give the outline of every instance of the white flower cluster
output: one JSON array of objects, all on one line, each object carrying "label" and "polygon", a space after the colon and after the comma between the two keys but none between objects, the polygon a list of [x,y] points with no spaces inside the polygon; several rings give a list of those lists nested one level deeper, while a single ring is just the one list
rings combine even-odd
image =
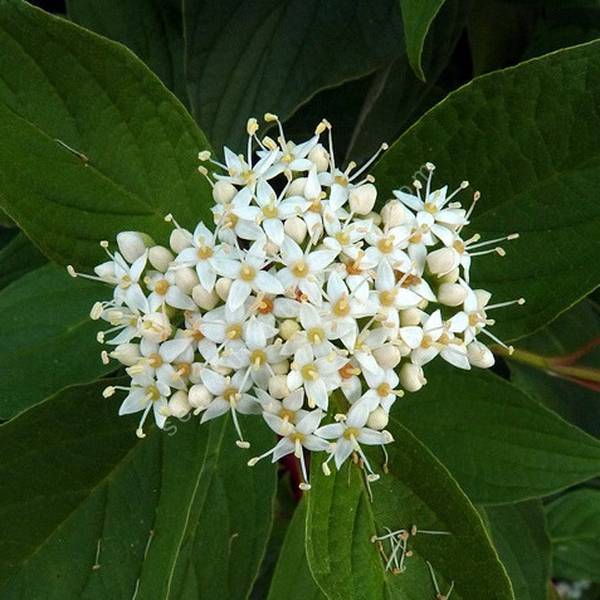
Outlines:
[{"label": "white flower cluster", "polygon": [[[428,163],[410,191],[399,191],[375,213],[377,190],[367,170],[386,145],[359,169],[353,162],[343,171],[335,163],[330,123],[321,121],[313,137],[299,145],[287,140],[277,116],[268,113],[264,118],[278,127],[278,139],[257,138],[258,121],[249,119],[246,157],[225,149],[224,164],[212,160],[209,152],[200,152],[200,161],[214,165],[211,171],[198,167],[213,187],[215,228],[199,223],[193,233],[178,225],[170,214],[165,218],[174,225],[167,249],[138,232],[121,232],[117,237],[118,252],[110,253],[107,242],[101,242],[110,258],[89,276],[115,286],[112,300],[95,303],[91,315],[112,325],[97,338],[113,348],[102,357],[124,364],[132,382],[128,387],[107,387],[105,397],[120,389],[128,392],[119,414],[142,412],[138,435],[150,410],[161,429],[169,416],[201,415],[202,423],[230,412],[239,437],[238,446],[247,448],[237,414],[259,414],[280,439],[270,451],[249,461],[250,466],[268,455],[275,461],[292,452],[301,460],[304,490],[308,488],[304,450],[328,452],[325,473],[332,458],[338,468],[354,453],[362,460],[371,481],[377,479],[360,445],[385,445],[393,440],[386,428],[391,407],[404,391],[417,392],[426,382],[423,367],[437,356],[459,368],[491,367],[494,355],[476,337],[482,333],[501,343],[488,331],[490,310],[510,303],[490,304],[490,292],[468,286],[471,258],[492,252],[503,253],[496,240],[481,243],[477,235],[463,241],[461,233],[479,196],[476,192],[471,208],[465,211],[454,197],[469,184],[464,182],[450,194],[446,186],[432,190],[433,165]],[[318,140],[327,131],[328,149]]]}]

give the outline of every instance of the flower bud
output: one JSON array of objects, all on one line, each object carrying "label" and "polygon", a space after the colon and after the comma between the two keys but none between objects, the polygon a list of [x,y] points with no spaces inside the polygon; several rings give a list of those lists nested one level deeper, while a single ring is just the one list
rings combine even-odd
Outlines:
[{"label": "flower bud", "polygon": [[378,407],[370,413],[367,422],[367,426],[372,429],[379,430],[383,430],[387,425],[390,419],[384,409],[380,406]]},{"label": "flower bud", "polygon": [[370,183],[366,183],[351,190],[349,196],[349,203],[351,211],[359,215],[365,215],[371,212],[375,204],[377,194],[377,190],[374,185]]},{"label": "flower bud", "polygon": [[482,343],[474,339],[467,347],[467,353],[470,364],[476,367],[483,368],[489,368],[494,365],[495,361],[493,353]]},{"label": "flower bud", "polygon": [[232,284],[232,280],[228,278],[223,277],[218,279],[217,280],[215,286],[215,291],[221,300],[226,301]]},{"label": "flower bud", "polygon": [[192,386],[191,386],[188,392],[188,401],[191,406],[196,409],[202,410],[207,408],[211,401],[212,401],[213,397],[209,390],[202,384],[197,384]]},{"label": "flower bud", "polygon": [[140,332],[142,337],[153,343],[159,343],[168,339],[171,335],[172,329],[168,316],[161,312],[155,312],[153,313],[149,313],[143,316],[143,325]]},{"label": "flower bud", "polygon": [[189,231],[182,229],[173,229],[170,236],[169,243],[172,250],[177,254],[181,252],[192,245],[192,235]]},{"label": "flower bud", "polygon": [[132,263],[145,253],[147,245],[152,244],[152,240],[148,235],[133,231],[126,231],[118,233],[116,238],[119,251],[128,263]]},{"label": "flower bud", "polygon": [[299,244],[302,244],[306,236],[307,232],[307,226],[304,220],[299,217],[295,216],[288,219],[284,224],[284,228],[285,234]]},{"label": "flower bud", "polygon": [[111,260],[97,265],[94,269],[95,274],[102,279],[108,281],[112,281],[115,277],[114,262]]},{"label": "flower bud", "polygon": [[389,228],[398,226],[404,223],[406,219],[406,213],[401,202],[395,199],[392,199],[385,204],[381,211],[381,216],[384,224]]},{"label": "flower bud", "polygon": [[201,284],[197,284],[192,290],[192,298],[197,305],[201,308],[207,311],[212,310],[216,306],[219,301],[219,297],[214,289],[209,293]]},{"label": "flower bud", "polygon": [[279,399],[283,399],[288,396],[290,392],[287,383],[287,375],[276,375],[269,378],[268,388],[269,394],[274,398]]},{"label": "flower bud", "polygon": [[458,280],[460,276],[460,271],[458,267],[448,273],[439,277],[439,281],[442,283],[456,283]]},{"label": "flower bud", "polygon": [[171,397],[168,403],[168,409],[170,414],[175,417],[180,419],[186,416],[192,409],[192,407],[188,399],[188,394],[184,391],[178,389]]},{"label": "flower bud", "polygon": [[322,172],[327,170],[329,166],[329,155],[325,148],[321,144],[317,144],[314,148],[312,148],[308,155],[308,159],[315,164],[317,172]]},{"label": "flower bud", "polygon": [[166,272],[170,264],[174,259],[174,257],[170,250],[165,247],[156,245],[150,248],[148,258],[149,262],[153,268],[162,273]]},{"label": "flower bud", "polygon": [[434,251],[427,255],[426,261],[431,273],[435,275],[445,274],[453,270],[456,265],[455,254],[452,249],[444,247]]},{"label": "flower bud", "polygon": [[216,203],[223,204],[229,204],[237,193],[238,192],[237,188],[230,183],[222,180],[218,180],[214,185],[212,193],[214,199]]},{"label": "flower bud", "polygon": [[405,363],[401,368],[399,374],[400,382],[403,388],[410,392],[415,392],[421,389],[427,382],[421,367],[412,363]]},{"label": "flower bud", "polygon": [[191,294],[194,287],[199,284],[199,279],[195,270],[189,267],[183,267],[177,269],[175,272],[175,284],[184,294],[189,295]]},{"label": "flower bud", "polygon": [[422,314],[420,310],[416,308],[409,308],[411,309],[400,310],[400,323],[403,327],[419,325],[421,322],[421,316]]},{"label": "flower bud", "polygon": [[439,288],[437,294],[438,302],[445,305],[453,307],[461,305],[464,301],[467,295],[467,290],[464,286],[457,283],[442,283]]},{"label": "flower bud", "polygon": [[390,344],[386,344],[372,351],[373,356],[379,365],[384,369],[393,369],[400,363],[401,355],[399,348]]},{"label": "flower bud", "polygon": [[135,364],[140,360],[141,356],[139,352],[139,344],[125,343],[117,346],[110,354],[110,356],[127,366],[131,366]]},{"label": "flower bud", "polygon": [[297,196],[303,196],[307,180],[307,177],[298,177],[293,180],[287,189],[285,195],[286,197]]},{"label": "flower bud", "polygon": [[300,325],[295,320],[289,319],[285,319],[281,324],[279,329],[279,333],[282,338],[287,341],[291,339],[300,329]]},{"label": "flower bud", "polygon": [[271,365],[271,367],[273,371],[276,375],[287,375],[290,369],[289,365],[289,361],[285,360],[278,362]]}]

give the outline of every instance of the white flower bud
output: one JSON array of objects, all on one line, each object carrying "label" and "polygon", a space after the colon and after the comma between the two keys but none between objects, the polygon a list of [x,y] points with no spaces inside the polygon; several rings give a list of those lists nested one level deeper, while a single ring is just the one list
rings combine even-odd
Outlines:
[{"label": "white flower bud", "polygon": [[152,240],[148,235],[133,231],[125,231],[118,234],[116,238],[119,251],[128,263],[132,263],[137,259],[143,255],[146,250],[147,245],[152,244]]},{"label": "white flower bud", "polygon": [[274,398],[278,399],[282,399],[288,396],[290,392],[287,383],[287,375],[276,375],[269,378],[268,388],[269,394]]},{"label": "white flower bud", "polygon": [[421,389],[427,382],[421,367],[412,363],[406,363],[400,368],[399,376],[400,382],[404,389],[410,392],[415,392]]},{"label": "white flower bud", "polygon": [[232,284],[232,280],[228,278],[222,277],[217,280],[215,286],[215,291],[221,300],[226,301]]},{"label": "white flower bud", "polygon": [[94,269],[95,274],[102,279],[108,281],[112,281],[115,277],[114,262],[111,260],[97,265]]},{"label": "white flower bud", "polygon": [[290,369],[289,365],[289,361],[285,360],[278,362],[271,365],[271,367],[273,371],[276,375],[287,375]]},{"label": "white flower bud", "polygon": [[192,235],[189,231],[181,229],[173,229],[170,236],[169,243],[172,250],[177,254],[181,252],[192,245]]},{"label": "white flower bud", "polygon": [[289,319],[285,319],[281,324],[279,329],[279,333],[282,338],[287,341],[291,339],[300,329],[300,325],[295,320]]},{"label": "white flower bud", "polygon": [[327,170],[329,166],[329,155],[325,148],[321,144],[317,144],[308,154],[308,159],[316,165],[317,172],[322,172]]},{"label": "white flower bud", "polygon": [[143,338],[154,343],[159,343],[168,339],[171,335],[172,330],[170,322],[166,314],[159,312],[152,313],[149,313],[143,316],[143,324],[140,333]]},{"label": "white flower bud", "polygon": [[384,369],[393,369],[400,363],[401,357],[401,353],[399,348],[390,344],[386,344],[372,351],[373,356],[379,365]]},{"label": "white flower bud", "polygon": [[460,276],[460,271],[458,267],[457,267],[445,275],[439,277],[439,281],[442,283],[456,283],[458,280]]},{"label": "white flower bud", "polygon": [[202,410],[206,408],[210,403],[213,399],[213,397],[209,390],[202,384],[196,384],[191,387],[188,392],[188,401],[191,406],[196,409]]},{"label": "white flower bud", "polygon": [[379,430],[383,430],[387,425],[389,421],[388,415],[382,407],[378,407],[370,413],[367,422],[367,426],[372,429]]},{"label": "white flower bud", "polygon": [[302,244],[306,236],[307,232],[307,226],[304,220],[299,217],[295,216],[285,221],[284,226],[284,230],[287,236],[288,236],[292,239],[299,244]]},{"label": "white flower bud", "polygon": [[482,343],[474,339],[467,347],[468,360],[473,366],[481,368],[489,368],[494,365],[495,361],[493,353]]},{"label": "white flower bud", "polygon": [[199,279],[195,269],[188,267],[177,268],[175,272],[175,284],[184,294],[189,295],[191,294],[194,287],[199,284]]},{"label": "white flower bud", "polygon": [[421,316],[422,314],[420,310],[416,308],[409,308],[411,309],[400,310],[400,323],[403,327],[408,326],[413,326],[421,324]]},{"label": "white flower bud", "polygon": [[110,354],[110,356],[127,366],[131,366],[137,363],[141,357],[138,344],[128,343],[118,345]]},{"label": "white flower bud", "polygon": [[464,301],[467,295],[467,290],[464,286],[457,283],[442,283],[439,288],[437,294],[438,302],[445,305],[453,307],[461,305]]},{"label": "white flower bud", "polygon": [[455,253],[452,249],[444,247],[429,253],[426,259],[427,264],[432,274],[436,275],[445,274],[454,269],[456,265]]},{"label": "white flower bud", "polygon": [[389,228],[398,226],[404,223],[406,219],[406,212],[403,207],[402,203],[398,200],[392,199],[385,204],[381,211],[381,216],[384,224]]},{"label": "white flower bud", "polygon": [[359,215],[365,215],[371,212],[375,204],[377,194],[377,190],[374,185],[370,183],[366,183],[351,190],[349,196],[349,203],[351,211]]},{"label": "white flower bud", "polygon": [[153,268],[162,273],[166,272],[170,264],[174,259],[174,257],[170,250],[165,247],[156,245],[150,248],[148,258],[149,262]]},{"label": "white flower bud", "polygon": [[307,177],[300,177],[294,179],[289,186],[285,194],[286,197],[297,196],[303,196],[307,180]]},{"label": "white flower bud", "polygon": [[219,301],[219,297],[214,289],[209,293],[201,284],[197,284],[192,290],[192,298],[197,305],[201,308],[207,311],[212,310],[216,306]]},{"label": "white flower bud", "polygon": [[236,187],[230,183],[222,180],[218,180],[214,185],[212,193],[214,201],[220,204],[229,204],[237,193],[238,191]]},{"label": "white flower bud", "polygon": [[168,403],[168,409],[170,414],[175,417],[180,419],[186,416],[192,409],[192,407],[188,399],[188,394],[184,391],[178,389],[171,397]]}]

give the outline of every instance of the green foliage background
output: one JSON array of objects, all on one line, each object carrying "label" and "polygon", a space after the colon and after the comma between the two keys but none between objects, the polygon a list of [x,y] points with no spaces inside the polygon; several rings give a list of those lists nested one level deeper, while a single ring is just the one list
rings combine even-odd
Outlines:
[{"label": "green foliage background", "polygon": [[[600,395],[574,371],[548,376],[548,364],[527,358],[569,355],[600,334],[596,289],[600,279],[600,7],[597,2],[426,0],[69,0],[67,15],[56,17],[21,0],[0,0],[0,375],[0,599],[270,599],[419,600],[436,597],[426,561],[431,561],[443,592],[454,582],[453,599],[557,599],[552,579],[600,581]],[[124,230],[145,230],[164,243],[169,230],[162,217],[169,212],[188,227],[210,214],[211,190],[196,170],[199,149],[240,148],[247,117],[278,113],[294,136],[308,135],[323,116],[333,123],[338,156],[363,160],[384,140],[394,144],[373,169],[383,199],[428,160],[451,185],[468,178],[483,194],[471,227],[489,237],[520,231],[505,257],[476,263],[473,279],[502,298],[524,295],[528,304],[503,311],[495,331],[519,350],[493,373],[432,367],[427,388],[398,402],[389,428],[397,441],[390,450],[390,473],[375,485],[373,501],[352,464],[327,479],[313,463],[311,491],[297,504],[287,475],[264,463],[248,470],[226,419],[201,427],[195,422],[178,423],[176,436],[155,431],[138,441],[131,418],[117,418],[115,401],[100,396],[108,377],[119,377],[99,360],[95,324],[86,318],[99,286],[67,278],[65,263],[87,270],[102,258],[97,242]],[[384,526],[412,527],[450,532],[446,536],[415,535],[409,569],[399,576],[388,573],[370,537]],[[250,419],[244,425],[256,447],[268,446],[270,433]],[[578,365],[598,368],[598,349],[578,358]],[[586,598],[600,598],[592,585]]]}]

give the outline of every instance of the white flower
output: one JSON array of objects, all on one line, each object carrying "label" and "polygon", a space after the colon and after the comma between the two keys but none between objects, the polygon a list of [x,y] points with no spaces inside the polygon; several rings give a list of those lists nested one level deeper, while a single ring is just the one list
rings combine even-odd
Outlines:
[{"label": "white flower", "polygon": [[401,271],[406,272],[410,270],[412,265],[410,258],[403,250],[407,245],[406,231],[401,227],[396,227],[384,232],[378,227],[372,227],[365,239],[370,245],[365,252],[364,262],[371,268],[377,267],[381,261],[386,261],[393,267]]},{"label": "white flower", "polygon": [[315,431],[315,435],[326,439],[335,440],[335,448],[332,453],[338,471],[342,465],[353,452],[357,452],[363,461],[369,473],[369,477],[372,482],[380,477],[374,473],[360,445],[382,445],[392,442],[393,438],[388,431],[378,431],[365,427],[370,413],[367,403],[356,402],[349,410],[345,418],[337,423],[329,424],[319,428]]},{"label": "white flower", "polygon": [[195,268],[202,286],[209,292],[213,290],[216,279],[216,271],[214,265],[214,261],[217,250],[215,234],[208,229],[201,221],[195,229],[191,242],[191,246],[181,251],[175,259],[174,263]]},{"label": "white flower", "polygon": [[183,310],[194,310],[196,306],[192,299],[182,291],[175,283],[175,271],[168,271],[165,273],[155,272],[151,272],[145,277],[144,282],[151,292],[148,298],[149,310],[154,312],[161,308],[164,310],[164,304]]}]

